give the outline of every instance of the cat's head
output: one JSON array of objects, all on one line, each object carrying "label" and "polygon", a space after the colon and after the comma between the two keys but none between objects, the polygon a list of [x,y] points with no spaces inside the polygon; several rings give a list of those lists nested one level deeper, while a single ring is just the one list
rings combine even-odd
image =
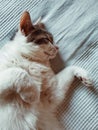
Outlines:
[{"label": "cat's head", "polygon": [[[33,48],[35,46],[37,46],[39,48],[39,52],[42,52],[43,53],[42,56],[47,59],[53,59],[56,55],[58,51],[58,48],[55,44],[54,46],[54,42],[52,34],[47,31],[45,25],[43,23],[39,22],[38,22],[35,24],[33,24],[31,20],[30,15],[26,10],[22,15],[20,19],[20,30],[21,34],[25,36],[26,38],[26,40],[27,44],[32,43]],[[41,55],[41,54],[37,54],[40,55]],[[38,49],[37,52],[38,53]]]}]

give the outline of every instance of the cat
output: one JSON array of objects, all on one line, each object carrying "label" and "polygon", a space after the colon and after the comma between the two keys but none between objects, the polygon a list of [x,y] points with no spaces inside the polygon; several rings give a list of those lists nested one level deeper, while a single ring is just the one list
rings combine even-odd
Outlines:
[{"label": "cat", "polygon": [[83,69],[79,67],[75,66],[69,66],[57,74],[55,75],[51,68],[49,60],[55,58],[58,52],[58,47],[54,43],[52,34],[48,32],[44,24],[40,22],[35,23],[37,24],[32,23],[29,12],[25,11],[22,15],[20,19],[19,29],[14,38],[5,45],[0,51],[0,118],[0,130],[63,130],[60,124],[56,118],[55,113],[57,108],[63,101],[67,91],[69,87],[72,83],[76,77],[81,80],[83,84],[91,87],[92,83],[88,76],[87,72]]}]

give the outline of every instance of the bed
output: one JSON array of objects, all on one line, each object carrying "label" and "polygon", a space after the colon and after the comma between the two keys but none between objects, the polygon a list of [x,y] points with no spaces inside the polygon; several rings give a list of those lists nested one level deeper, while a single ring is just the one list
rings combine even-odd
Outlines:
[{"label": "bed", "polygon": [[75,81],[69,89],[67,93],[66,97],[63,103],[58,109],[57,115],[65,130],[98,130],[98,1],[96,0],[40,0],[4,0],[6,1],[2,0],[0,2],[0,47],[2,47],[8,41],[9,41],[15,31],[16,30],[19,23],[19,19],[22,13],[22,12],[26,10],[30,12],[32,20],[34,23],[36,21],[38,17],[42,16],[42,20],[46,25],[48,30],[53,34],[55,42],[59,47],[59,53],[55,59],[51,61],[51,63],[53,70],[57,73],[65,67],[69,65],[77,65],[88,70],[91,78],[92,78],[94,86],[90,88],[88,88],[83,85],[77,80]]}]

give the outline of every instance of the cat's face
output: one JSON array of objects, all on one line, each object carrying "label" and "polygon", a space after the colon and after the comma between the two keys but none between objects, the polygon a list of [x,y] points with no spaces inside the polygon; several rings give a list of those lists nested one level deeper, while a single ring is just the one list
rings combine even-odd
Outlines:
[{"label": "cat's face", "polygon": [[42,49],[42,53],[43,52],[45,57],[49,59],[53,59],[56,55],[58,51],[58,47],[54,45],[54,43],[52,34],[47,31],[44,24],[42,23],[38,23],[34,25],[32,24],[30,16],[28,12],[27,11],[23,13],[21,18],[20,21],[20,29],[22,33],[27,39],[26,43],[27,41],[27,45],[28,44],[32,42],[33,45],[38,46],[41,51]]}]

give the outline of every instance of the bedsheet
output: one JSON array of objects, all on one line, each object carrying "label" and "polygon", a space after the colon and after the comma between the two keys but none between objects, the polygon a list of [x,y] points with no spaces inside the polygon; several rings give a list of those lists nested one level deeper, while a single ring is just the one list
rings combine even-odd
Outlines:
[{"label": "bedsheet", "polygon": [[68,65],[77,65],[82,67],[89,71],[91,77],[94,83],[94,85],[92,88],[88,88],[81,84],[79,81],[75,81],[70,88],[65,99],[63,104],[58,108],[58,118],[66,130],[98,130],[98,41],[98,1],[96,0],[0,0],[0,47],[2,47],[8,41],[9,41],[15,31],[16,30],[19,23],[19,19],[23,11],[27,10],[30,12],[31,16],[33,22],[35,22],[38,17],[42,16],[42,20],[46,25],[48,30],[53,34],[55,42],[59,47],[59,53],[57,57],[53,60],[51,62],[52,67],[56,73]]}]

